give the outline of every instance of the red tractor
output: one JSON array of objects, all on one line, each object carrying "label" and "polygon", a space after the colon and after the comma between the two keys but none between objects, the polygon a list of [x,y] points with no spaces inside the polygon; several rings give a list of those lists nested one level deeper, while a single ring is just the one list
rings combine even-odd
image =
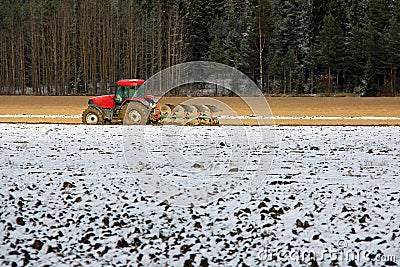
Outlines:
[{"label": "red tractor", "polygon": [[115,94],[94,97],[89,100],[87,109],[83,113],[82,118],[83,124],[100,124],[118,122],[122,122],[125,118],[125,123],[130,124],[146,124],[150,120],[159,120],[156,110],[156,104],[154,100],[154,96],[149,95],[145,95],[144,88],[144,80],[134,79],[125,79],[117,82],[115,86]]},{"label": "red tractor", "polygon": [[221,111],[220,109],[212,105],[208,105],[199,103],[187,104],[182,103],[178,105],[166,104],[158,107],[154,96],[145,94],[144,80],[134,79],[125,79],[117,82],[115,86],[115,94],[94,97],[89,100],[88,105],[82,116],[82,123],[87,124],[123,123],[133,125],[145,124],[149,123],[156,124],[163,124],[167,123],[172,124],[195,125],[217,125],[220,123],[214,113]]}]

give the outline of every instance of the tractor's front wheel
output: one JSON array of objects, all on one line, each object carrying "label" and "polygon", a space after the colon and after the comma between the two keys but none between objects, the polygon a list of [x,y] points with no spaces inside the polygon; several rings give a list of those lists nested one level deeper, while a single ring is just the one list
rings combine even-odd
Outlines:
[{"label": "tractor's front wheel", "polygon": [[121,113],[121,119],[123,119],[124,124],[131,125],[144,125],[147,123],[150,111],[142,104],[138,102],[132,102],[127,104],[122,108]]},{"label": "tractor's front wheel", "polygon": [[82,116],[82,120],[83,124],[95,125],[99,125],[104,124],[104,118],[101,112],[95,108],[93,107],[89,107],[83,112]]}]

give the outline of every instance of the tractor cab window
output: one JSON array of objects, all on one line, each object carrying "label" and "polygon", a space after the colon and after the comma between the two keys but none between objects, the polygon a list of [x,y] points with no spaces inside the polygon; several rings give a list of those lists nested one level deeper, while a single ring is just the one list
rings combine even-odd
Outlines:
[{"label": "tractor cab window", "polygon": [[117,86],[116,93],[116,102],[120,104],[121,103],[126,99],[129,98],[137,97],[138,87],[136,86]]},{"label": "tractor cab window", "polygon": [[137,93],[136,97],[140,98],[144,98],[145,94],[145,91],[144,84],[143,84],[139,86],[137,90]]}]

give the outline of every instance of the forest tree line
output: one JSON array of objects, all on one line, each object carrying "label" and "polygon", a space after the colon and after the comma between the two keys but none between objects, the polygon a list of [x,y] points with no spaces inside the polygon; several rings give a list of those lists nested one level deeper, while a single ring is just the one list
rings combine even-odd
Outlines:
[{"label": "forest tree line", "polygon": [[62,95],[96,95],[110,92],[109,85],[123,78],[136,78],[147,79],[159,71],[179,63],[202,60],[219,62],[235,67],[253,79],[266,94],[281,95],[354,93],[367,96],[381,95],[394,96],[400,93],[400,1],[394,0],[177,0],[113,0],[109,1],[71,0],[36,0],[24,1],[0,0],[0,94]]}]

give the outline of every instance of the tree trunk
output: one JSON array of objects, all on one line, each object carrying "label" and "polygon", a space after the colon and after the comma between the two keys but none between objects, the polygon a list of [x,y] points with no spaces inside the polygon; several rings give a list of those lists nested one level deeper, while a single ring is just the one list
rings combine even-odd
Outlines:
[{"label": "tree trunk", "polygon": [[336,87],[338,90],[339,86],[339,72],[340,71],[336,70]]},{"label": "tree trunk", "polygon": [[286,95],[286,85],[287,81],[286,74],[286,69],[284,65],[283,69],[284,81],[283,91],[283,95]]},{"label": "tree trunk", "polygon": [[314,72],[312,69],[310,74],[311,82],[311,86],[310,84],[311,88],[311,93],[314,93]]},{"label": "tree trunk", "polygon": [[260,76],[260,88],[261,92],[264,92],[264,82],[263,63],[263,54],[265,43],[265,41],[263,37],[262,28],[262,16],[260,12],[259,16],[259,20],[258,18],[259,24],[259,58]]},{"label": "tree trunk", "polygon": [[270,90],[270,71],[268,67],[267,78],[267,86],[266,90],[269,94]]},{"label": "tree trunk", "polygon": [[332,76],[331,71],[331,67],[329,64],[328,69],[328,90],[327,94],[330,96],[332,92]]}]

